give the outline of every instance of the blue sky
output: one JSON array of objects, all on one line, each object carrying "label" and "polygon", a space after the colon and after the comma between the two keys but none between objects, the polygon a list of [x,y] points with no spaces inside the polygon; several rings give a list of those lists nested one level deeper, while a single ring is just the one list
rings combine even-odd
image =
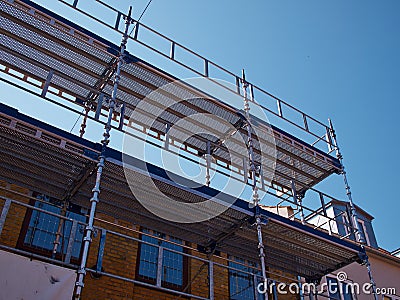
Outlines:
[{"label": "blue sky", "polygon": [[[318,0],[296,1],[213,1],[153,0],[142,20],[146,24],[213,61],[238,74],[245,68],[248,79],[291,104],[322,121],[332,118],[337,133],[355,202],[375,217],[374,228],[380,246],[391,251],[400,247],[397,236],[400,225],[400,197],[398,193],[400,163],[398,158],[399,136],[398,114],[400,110],[399,97],[400,71],[400,2],[395,0],[371,1],[322,1]],[[76,118],[23,93],[2,85],[1,101],[15,106],[23,112],[35,115],[69,131]],[[58,2],[41,0],[36,2],[48,5],[57,12],[119,44],[120,37],[98,27]],[[346,199],[341,176],[334,175],[325,182],[319,185],[319,189],[342,199]],[[125,11],[129,4],[134,5],[134,17],[138,17],[148,0],[130,1],[106,1]],[[128,45],[128,50],[156,65],[163,63],[144,52],[136,52],[132,40]],[[106,20],[112,20],[114,16],[99,13]],[[13,91],[13,98],[7,97],[9,91]]]}]

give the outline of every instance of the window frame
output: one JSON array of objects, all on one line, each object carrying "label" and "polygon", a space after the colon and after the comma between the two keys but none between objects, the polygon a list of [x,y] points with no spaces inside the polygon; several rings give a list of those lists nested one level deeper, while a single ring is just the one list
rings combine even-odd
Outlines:
[{"label": "window frame", "polygon": [[[342,283],[336,278],[334,277],[326,276],[326,280],[328,292],[328,295],[329,299],[334,300],[342,300],[342,294],[340,290],[342,288],[340,287]],[[339,297],[334,297],[331,293],[330,283],[328,282],[333,281],[336,283],[336,290],[335,294],[339,295],[337,296]]]},{"label": "window frame", "polygon": [[342,214],[342,217],[343,225],[346,235],[347,236],[351,235],[352,231],[351,226],[352,228],[352,225],[350,221],[349,216],[346,214]]},{"label": "window frame", "polygon": [[367,232],[367,228],[365,224],[365,221],[359,218],[358,219],[359,226],[360,226],[362,231],[365,238],[365,241],[366,245],[370,246],[371,245],[370,242],[369,237]]},{"label": "window frame", "polygon": [[[228,283],[229,299],[231,299],[232,293],[233,292],[231,288],[231,279],[232,277],[231,272],[242,273],[240,272],[247,274],[252,277],[251,280],[251,285],[253,288],[253,299],[249,300],[254,300],[258,299],[259,300],[268,298],[266,296],[258,293],[256,289],[255,282],[255,276],[260,278],[260,275],[257,275],[255,271],[257,270],[258,263],[244,259],[239,257],[229,255],[228,268]],[[240,270],[239,268],[230,265],[231,263],[236,264],[244,268],[247,268],[247,270]],[[230,268],[234,268],[236,270],[234,270]],[[260,298],[260,297],[264,297],[265,298]],[[250,271],[253,270],[254,272]]]},{"label": "window frame", "polygon": [[[341,298],[344,300],[346,300],[345,295],[346,293],[345,292],[346,286],[350,283],[348,282],[341,282],[341,286],[343,293],[341,293]],[[352,298],[349,300],[355,300],[357,299],[356,294],[354,294],[352,293],[352,289],[349,289],[349,290],[347,294]]]},{"label": "window frame", "polygon": [[[148,284],[154,285],[154,287],[157,287],[157,273],[155,278],[148,278],[140,274],[140,265],[141,261],[142,247],[144,244],[158,248],[157,249],[156,266],[158,269],[158,260],[159,250],[161,246],[163,248],[163,252],[170,250],[167,248],[158,244],[152,244],[151,242],[143,241],[143,236],[148,236],[162,242],[164,241],[168,243],[170,238],[179,239],[175,237],[144,227],[140,227],[140,232],[139,236],[140,242],[138,242],[138,247],[136,259],[135,274],[135,279]],[[188,283],[189,268],[188,265],[188,256],[186,255],[187,251],[186,247],[186,241],[180,239],[182,242],[182,283],[181,287],[176,284],[163,280],[161,280],[161,287],[183,292],[186,287]],[[159,237],[154,233],[162,234],[164,237]],[[144,233],[143,230],[147,230],[151,233]],[[164,264],[164,258],[163,261]]]},{"label": "window frame", "polygon": [[[327,286],[328,298],[331,300],[346,300],[345,297],[345,285],[347,285],[351,282],[347,281],[339,281],[336,277],[332,276],[325,276]],[[333,298],[335,297],[331,296],[329,286],[329,280],[333,280],[336,282],[337,292],[339,296],[339,298]],[[357,296],[351,292],[352,290],[350,289],[349,293],[346,294],[351,296],[351,300],[357,300]]]},{"label": "window frame", "polygon": [[[365,220],[358,218],[358,222],[360,227],[365,238],[365,243],[370,246],[371,245],[368,233],[367,232],[367,227],[365,223]],[[350,232],[348,227],[348,226],[350,226],[352,226],[350,221],[350,217],[346,214],[343,214],[342,217],[346,234],[347,235],[351,234],[351,230]],[[355,238],[356,241],[356,235],[354,238]],[[347,223],[348,225],[347,227]]]},{"label": "window frame", "polygon": [[[44,257],[52,258],[53,253],[53,249],[46,249],[42,247],[36,247],[32,245],[25,243],[25,240],[27,236],[34,210],[39,213],[46,214],[46,213],[33,209],[35,208],[27,207],[24,218],[18,238],[16,246],[19,249],[33,253],[37,254]],[[59,201],[55,199],[50,197],[48,198],[55,202],[46,201],[38,198],[40,196],[45,196],[38,193],[33,193],[32,197],[38,197],[35,199],[31,198],[29,201],[29,205],[37,208],[36,204],[40,202],[60,209],[60,212],[55,213],[61,215],[62,207],[54,203]],[[79,264],[82,254],[82,249],[83,241],[82,239],[78,257],[71,255],[70,264]],[[55,254],[54,259],[61,261],[63,261],[65,254],[62,249]],[[88,217],[82,213],[85,218],[85,222],[87,222]],[[61,217],[52,216],[58,219],[60,223]],[[67,212],[71,212],[75,213],[77,212],[72,211],[67,208]],[[53,235],[57,234],[58,225],[57,228]],[[83,221],[71,218],[79,222]],[[81,206],[76,205],[77,208]],[[45,207],[41,209],[46,210]],[[49,209],[48,212],[52,212]],[[63,247],[62,243],[60,247]],[[83,239],[84,233],[82,237]]]}]

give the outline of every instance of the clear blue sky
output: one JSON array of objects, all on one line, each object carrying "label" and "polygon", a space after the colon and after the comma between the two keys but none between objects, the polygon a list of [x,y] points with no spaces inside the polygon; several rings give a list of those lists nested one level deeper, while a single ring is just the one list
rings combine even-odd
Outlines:
[{"label": "clear blue sky", "polygon": [[[214,1],[153,0],[142,20],[146,24],[221,65],[238,74],[242,68],[246,69],[248,79],[309,114],[324,121],[331,117],[337,132],[355,202],[375,217],[374,226],[379,245],[389,251],[399,247],[398,231],[400,224],[400,197],[398,192],[400,163],[398,153],[400,147],[398,117],[400,109],[399,99],[400,75],[400,2],[396,0],[364,1],[279,0],[272,1]],[[41,116],[37,104],[41,102],[13,89],[13,98],[7,96],[10,89],[2,84],[1,101],[14,105],[24,112],[34,114],[69,131],[75,120],[71,115],[59,118],[53,106],[51,115],[44,110]],[[81,25],[87,26],[99,34],[106,36],[118,45],[120,37],[102,31],[58,2],[41,0],[36,2],[46,5]],[[341,176],[335,176],[319,186],[321,190],[345,200],[344,188]],[[134,6],[134,17],[138,17],[148,0],[131,1],[106,1],[125,11],[130,4]],[[129,52],[144,58],[145,54],[135,52],[131,41],[128,45]],[[103,15],[104,19],[111,20],[114,16]],[[157,61],[150,58],[150,63],[157,65]]]}]

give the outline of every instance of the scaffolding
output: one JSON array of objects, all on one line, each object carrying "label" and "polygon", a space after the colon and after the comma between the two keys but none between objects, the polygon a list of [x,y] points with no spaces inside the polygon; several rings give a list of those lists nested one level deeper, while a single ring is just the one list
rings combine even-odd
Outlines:
[{"label": "scaffolding", "polygon": [[[108,28],[122,34],[121,46],[117,46],[85,29],[28,0],[2,1],[0,60],[2,81],[84,116],[79,134],[83,138],[88,118],[105,126],[104,138],[100,145],[76,138],[32,120],[4,106],[1,113],[4,162],[6,166],[2,177],[62,199],[72,194],[69,200],[87,207],[87,199],[91,199],[90,214],[83,241],[83,252],[76,284],[76,298],[79,299],[87,270],[101,273],[101,265],[94,271],[86,267],[86,260],[92,238],[93,226],[97,205],[103,206],[102,210],[121,215],[129,219],[131,212],[144,223],[153,222],[155,218],[145,211],[131,194],[122,175],[120,154],[108,147],[111,129],[124,132],[142,140],[141,132],[151,138],[146,142],[195,163],[195,157],[204,156],[205,161],[200,163],[206,170],[205,186],[208,190],[194,193],[183,189],[159,175],[162,171],[153,165],[151,175],[182,199],[197,198],[191,200],[207,199],[211,181],[210,170],[244,183],[252,187],[254,208],[246,208],[246,201],[238,201],[224,213],[212,220],[213,230],[206,231],[201,224],[190,224],[183,230],[169,222],[158,220],[159,225],[190,241],[201,241],[207,253],[213,253],[215,249],[245,257],[260,256],[261,281],[268,283],[266,264],[296,274],[311,281],[318,281],[326,274],[344,265],[360,259],[365,263],[375,292],[375,286],[358,223],[355,209],[332,123],[326,125],[246,80],[244,73],[240,77],[145,25],[131,18],[131,9],[127,15],[100,0],[94,1],[116,15],[115,23],[109,24],[79,8],[79,1],[59,1]],[[142,111],[143,119],[132,120],[129,115],[149,93],[175,81],[175,77],[130,54],[125,48],[129,39],[244,99],[244,113],[228,103],[185,83],[174,84],[174,92],[165,91],[162,96],[176,101],[164,115],[154,116],[151,110]],[[237,152],[229,152],[218,138],[198,134],[185,141],[169,134],[169,129],[178,119],[206,111],[228,121],[247,142],[247,158]],[[330,226],[344,211],[333,217],[327,216],[325,204],[335,198],[313,188],[317,183],[334,173],[343,175],[350,207],[351,224],[342,224],[356,234],[360,247],[333,233]],[[304,132],[309,142],[301,140],[277,127],[267,124],[251,115],[249,111],[252,105]],[[276,208],[285,203],[298,207],[297,212],[288,219],[266,211],[260,206],[259,190],[276,199]],[[276,150],[276,167],[274,171],[262,161],[262,144],[269,141],[259,136],[254,137],[254,128],[274,138]],[[168,55],[140,38],[143,31],[151,32],[170,44]],[[177,55],[177,48],[202,61],[203,70],[198,70],[183,62]],[[320,213],[326,220],[328,231],[307,223],[308,216]],[[31,174],[12,159],[6,151],[20,151],[19,155],[31,166]],[[212,78],[213,71],[222,72],[234,81],[233,88],[222,84]],[[41,178],[37,176],[43,169],[41,158],[50,154],[58,158],[44,164],[51,172]],[[320,200],[322,211],[305,205],[308,193]],[[212,128],[203,123],[202,127],[213,132],[216,137],[227,136],[221,124]],[[0,234],[12,201],[4,198],[5,202],[0,220]],[[36,164],[24,151],[28,144],[35,149]],[[134,169],[140,179],[141,163],[133,159]],[[237,246],[244,241],[258,251]],[[288,116],[297,113],[301,119],[301,124]],[[257,238],[251,236],[253,223],[257,231]],[[214,266],[210,259],[207,263],[211,275]],[[134,24],[133,37],[128,34],[130,24]],[[64,160],[75,167],[68,172]],[[95,178],[92,166],[97,161],[97,174]],[[145,119],[154,117],[156,121],[149,125]],[[103,199],[99,203],[100,179]],[[66,175],[71,186],[63,186]],[[210,281],[210,295],[203,299],[213,299]],[[124,30],[120,29],[122,20],[126,20]],[[145,200],[148,196],[144,190],[141,195]],[[265,248],[263,236],[268,236]],[[233,143],[240,143],[232,135]],[[56,250],[59,242],[58,238],[54,244]],[[180,132],[186,132],[185,128],[179,127]],[[117,194],[120,200],[112,201]],[[335,151],[336,158],[330,154]]]},{"label": "scaffolding", "polygon": [[[128,14],[125,18],[125,29],[121,43],[120,50],[117,62],[113,89],[111,97],[109,100],[109,109],[107,121],[105,126],[104,139],[101,141],[102,147],[97,168],[97,173],[95,185],[93,189],[93,195],[90,200],[91,204],[88,224],[86,227],[86,233],[83,242],[84,240],[83,250],[80,267],[78,271],[78,275],[76,283],[76,291],[75,298],[80,300],[81,291],[84,286],[84,279],[86,272],[86,266],[90,243],[92,239],[93,227],[97,204],[99,201],[100,187],[102,174],[106,158],[106,149],[109,142],[111,126],[111,121],[113,117],[113,114],[116,103],[117,94],[120,78],[121,67],[124,62],[124,54],[128,37],[129,26],[132,24],[131,13],[133,8],[131,6]],[[81,136],[85,132],[83,131],[84,127],[82,127]]]},{"label": "scaffolding", "polygon": [[[80,110],[74,107],[91,108],[88,118],[105,125],[109,107],[105,99],[110,96],[113,84],[109,81],[119,48],[97,37],[100,41],[96,43],[90,35],[85,37],[86,42],[94,41],[90,44],[81,44],[82,33],[77,39],[71,41],[72,45],[66,45],[64,41],[59,41],[63,46],[62,51],[53,51],[50,58],[39,55],[34,61],[24,52],[19,52],[3,46],[3,72],[10,75],[10,79],[17,78],[40,89],[39,95],[48,100],[80,114]],[[171,81],[171,76],[128,54],[126,54],[127,63],[122,66],[121,75],[123,81],[120,86],[117,102],[122,104],[115,109],[111,128],[126,132],[130,129],[129,134],[141,139],[140,133],[146,132],[149,138],[148,142],[157,147],[162,143],[166,151],[182,156],[178,151],[184,152],[183,158],[194,162],[193,155],[207,152],[207,145],[219,151],[213,151],[212,169],[219,174],[229,175],[230,171],[237,180],[248,182],[247,163],[239,153],[232,160],[216,139],[208,140],[205,136],[198,135],[189,142],[178,140],[168,135],[167,128],[178,118],[186,117],[181,112],[205,113],[204,106],[210,112],[227,120],[234,126],[242,121],[236,108],[217,102],[211,97],[188,86],[178,86],[176,92],[198,100],[181,102],[170,110],[171,116],[160,116],[152,127],[147,126],[144,120],[129,120],[129,114],[146,94]],[[280,194],[285,201],[292,197],[292,180],[299,195],[307,191],[329,200],[329,196],[313,189],[313,186],[331,174],[340,172],[340,164],[337,159],[272,125],[266,126],[257,122],[263,131],[271,133],[275,141],[277,153],[277,164],[273,178],[267,178],[268,174],[257,174],[259,189],[272,195]],[[39,34],[29,33],[49,49],[57,48],[53,41],[55,37],[43,31]],[[86,68],[84,73],[74,71],[71,75],[62,63],[57,64],[55,59],[60,62],[72,63],[75,68],[77,57],[85,63],[78,69]],[[34,89],[28,89],[3,77],[2,81],[15,85],[35,94]],[[248,83],[253,99],[249,100],[250,104],[255,103],[254,97],[256,88],[252,84]],[[10,45],[12,38],[6,30],[4,45]],[[62,104],[49,95],[70,101],[71,105]],[[65,31],[77,35],[77,28],[67,27]],[[240,128],[241,136],[247,140],[247,133],[244,128]],[[323,132],[329,132],[329,126],[320,125]],[[54,63],[53,68],[44,65],[49,60]],[[260,153],[259,145],[255,144],[256,155]],[[22,32],[27,33],[23,26],[16,25]],[[22,62],[26,62],[29,69],[25,71]],[[86,55],[82,58],[76,53],[80,51]],[[333,146],[329,139],[324,140],[326,144]],[[102,79],[102,84],[98,85],[99,75]],[[306,116],[307,124],[313,119]],[[125,112],[127,116],[121,117],[121,111]],[[310,137],[314,136],[317,132],[310,132]],[[142,25],[137,25],[134,30],[138,30]],[[226,132],[217,132],[220,137]],[[263,184],[272,180],[272,185]],[[87,82],[92,82],[94,86],[89,86]],[[47,17],[49,24],[53,19]],[[261,164],[260,160],[256,162],[257,166]],[[47,26],[42,23],[36,26]],[[93,92],[97,98],[93,100]],[[310,131],[311,126],[304,129]],[[150,113],[146,111],[146,117]]]},{"label": "scaffolding", "polygon": [[[87,207],[96,179],[96,172],[89,172],[101,151],[101,144],[77,141],[72,134],[61,132],[12,109],[1,106],[1,162],[5,169],[2,173],[4,179],[43,193],[61,199],[61,195],[68,194],[70,187],[61,185],[67,175],[71,180],[77,177],[86,178],[70,201],[80,206]],[[167,232],[184,240],[195,242],[206,247],[209,240],[214,242],[209,245],[210,251],[199,249],[202,253],[213,253],[212,249],[250,260],[259,256],[259,243],[258,236],[254,235],[254,223],[255,209],[248,207],[248,201],[239,200],[228,210],[216,218],[210,220],[210,230],[201,223],[188,224],[183,227],[171,222],[157,218],[145,209],[141,205],[131,194],[123,174],[117,153],[109,148],[106,152],[107,159],[103,170],[101,200],[98,204],[99,211],[163,232]],[[297,274],[304,278],[319,278],[330,272],[359,259],[360,248],[352,243],[342,239],[337,235],[314,229],[314,226],[304,225],[260,208],[261,218],[269,221],[261,226],[262,233],[266,238],[268,267],[283,270],[291,274]],[[205,201],[214,190],[211,189],[195,193],[185,190],[180,186],[169,180],[159,167],[151,166],[150,171],[156,183],[163,187],[162,192],[175,194],[180,199],[189,199],[194,202]],[[152,198],[153,194],[149,193],[150,187],[141,185],[143,174],[143,166],[140,161],[131,162],[135,167],[135,177],[142,191],[140,195],[144,199]],[[5,204],[2,211],[4,223],[0,223],[0,227],[12,224],[13,216]],[[66,253],[65,260],[59,262],[78,270],[78,266],[70,265],[70,254]],[[25,255],[29,254],[0,245],[2,249],[12,250]],[[105,271],[105,276],[123,276]],[[75,220],[75,226],[88,226]],[[18,168],[22,160],[27,169]],[[97,272],[92,268],[85,268],[86,272]],[[18,159],[10,157],[11,148],[14,154]],[[9,203],[19,202],[7,198]],[[36,158],[46,157],[45,161]],[[31,151],[24,151],[29,146]],[[12,205],[28,205],[17,203]],[[97,228],[97,232],[101,232],[101,228]],[[101,270],[101,265],[95,268]]]},{"label": "scaffolding", "polygon": [[[243,261],[237,261],[232,257],[224,258],[217,256],[210,258],[204,258],[201,251],[188,245],[182,245],[161,237],[155,236],[150,232],[144,232],[136,228],[124,227],[96,217],[97,225],[93,227],[99,234],[95,242],[97,247],[104,250],[97,253],[96,264],[86,268],[86,272],[98,277],[102,276],[133,283],[140,286],[151,287],[155,287],[150,284],[136,279],[132,276],[127,275],[123,272],[117,273],[103,268],[104,261],[109,258],[105,249],[113,246],[113,238],[121,238],[125,239],[129,248],[134,248],[140,245],[149,245],[158,249],[159,253],[177,253],[178,251],[173,249],[162,247],[159,242],[155,243],[151,243],[138,237],[142,235],[153,238],[161,242],[166,242],[175,245],[181,246],[186,250],[178,253],[183,256],[190,262],[194,262],[201,266],[205,265],[203,273],[199,268],[194,271],[207,274],[207,293],[201,292],[179,291],[164,287],[160,284],[155,286],[162,291],[172,293],[177,296],[184,296],[202,300],[213,299],[213,289],[214,281],[225,272],[230,272],[239,276],[246,276],[253,282],[252,287],[255,288],[259,282],[263,282],[263,278],[258,267],[247,263]],[[62,266],[77,270],[80,266],[73,260],[74,256],[73,249],[82,242],[76,239],[76,234],[88,224],[86,223],[71,219],[61,214],[52,213],[47,210],[18,201],[7,197],[0,196],[0,204],[4,204],[1,216],[5,216],[6,223],[0,222],[0,225],[9,225],[16,221],[18,209],[24,208],[39,212],[44,215],[56,217],[71,225],[68,230],[63,233],[67,240],[67,245],[65,255],[60,259],[34,254],[28,251],[14,248],[0,243],[0,249],[9,251],[35,259],[39,259],[53,264]],[[272,270],[266,270],[269,283],[272,287],[281,283],[289,284],[295,282],[302,283],[294,278],[283,275]],[[27,197],[9,188],[2,188],[2,191],[6,191],[11,195],[15,195]],[[318,294],[319,297],[329,299],[329,293]],[[273,298],[278,297],[276,289],[270,288],[272,292]],[[5,237],[1,230],[5,227],[0,226],[0,237]],[[163,265],[162,259],[157,261],[158,266]],[[44,201],[33,197],[32,200],[39,201]],[[277,276],[279,279],[271,279]],[[155,281],[159,283],[160,279]]]}]

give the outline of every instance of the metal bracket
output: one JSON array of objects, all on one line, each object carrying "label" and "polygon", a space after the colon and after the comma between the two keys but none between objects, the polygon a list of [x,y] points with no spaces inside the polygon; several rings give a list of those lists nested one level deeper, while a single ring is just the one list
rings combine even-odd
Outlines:
[{"label": "metal bracket", "polygon": [[200,252],[208,255],[211,254],[215,253],[217,245],[217,242],[213,240],[213,241],[204,246],[200,245],[199,244],[197,248],[199,251]]},{"label": "metal bracket", "polygon": [[358,253],[358,257],[357,262],[361,265],[365,265],[368,261],[368,257],[365,251],[361,251],[359,252]]},{"label": "metal bracket", "polygon": [[315,285],[316,286],[320,285],[322,278],[322,276],[319,276],[317,275],[313,277],[306,277],[305,279],[306,283],[310,283]]},{"label": "metal bracket", "polygon": [[257,217],[260,217],[261,225],[267,225],[269,221],[269,218],[259,214],[256,214],[248,220],[248,222],[252,227],[257,225],[256,220]]},{"label": "metal bracket", "polygon": [[54,72],[52,69],[50,69],[45,82],[43,86],[42,93],[41,92],[41,97],[45,97],[47,93],[48,89],[50,85],[51,80],[53,76]]}]

